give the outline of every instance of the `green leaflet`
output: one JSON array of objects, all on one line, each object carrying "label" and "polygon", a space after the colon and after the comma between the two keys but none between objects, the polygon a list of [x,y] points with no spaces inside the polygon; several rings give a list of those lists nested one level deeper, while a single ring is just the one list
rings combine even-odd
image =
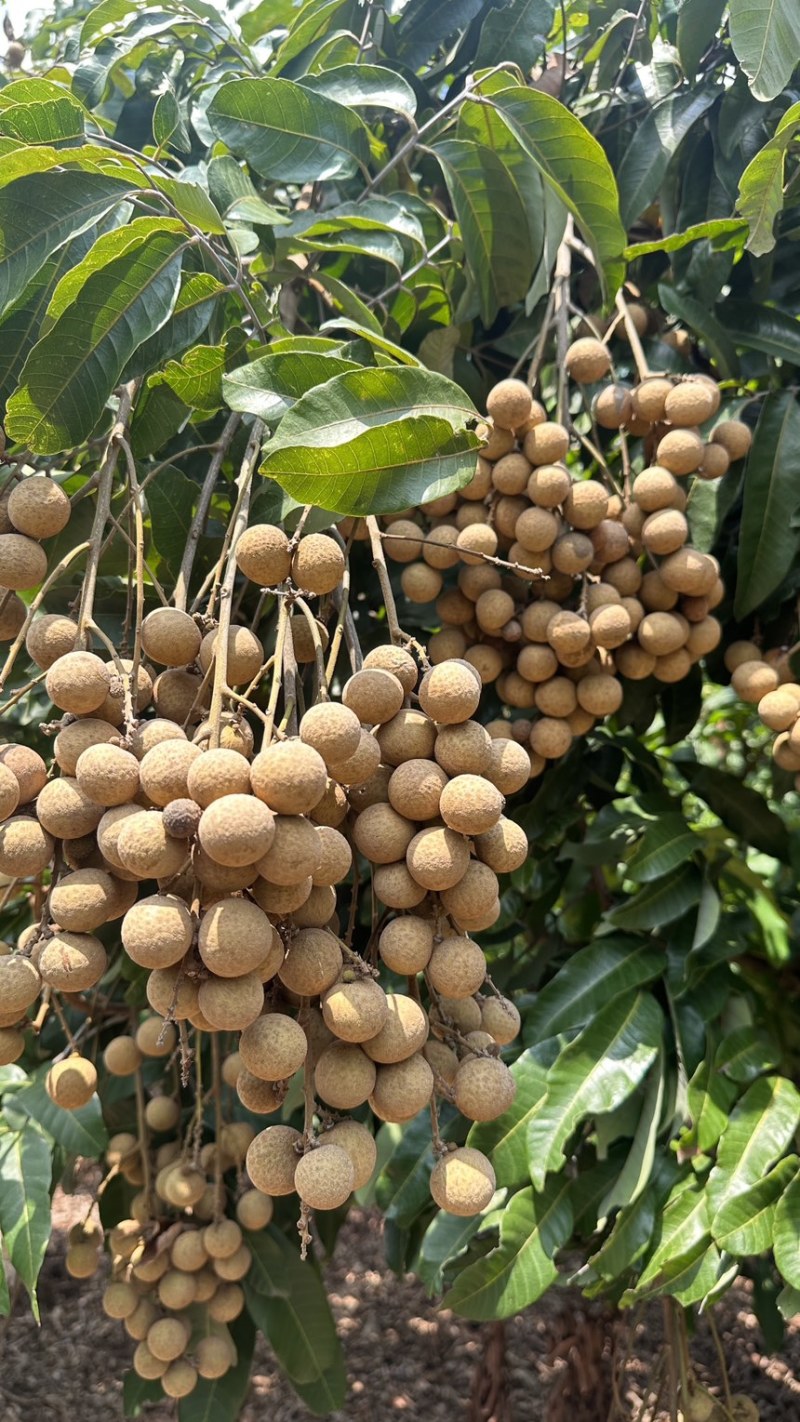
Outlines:
[{"label": "green leaflet", "polygon": [[501,1217],[499,1245],[491,1253],[463,1270],[442,1303],[462,1316],[478,1320],[504,1318],[519,1311],[540,1297],[559,1275],[553,1257],[568,1238],[572,1225],[572,1211],[569,1198],[572,1183],[564,1178],[552,1181],[540,1194],[529,1186],[512,1196]]},{"label": "green leaflet", "polygon": [[763,101],[774,99],[790,80],[800,48],[800,14],[793,0],[730,0],[730,29],[732,46],[738,60],[748,77],[753,95]]},{"label": "green leaflet", "polygon": [[0,1134],[0,1230],[12,1264],[22,1279],[30,1297],[34,1317],[39,1320],[36,1283],[51,1232],[51,1208],[50,1193],[52,1170],[52,1150],[49,1140],[37,1126],[32,1124],[20,1130],[3,1130]]},{"label": "green leaflet", "polygon": [[[783,115],[772,137],[750,161],[740,178],[737,208],[743,218],[748,222],[750,233],[747,246],[757,256],[770,251],[774,245],[774,221],[783,206],[784,195],[783,191],[786,153],[800,125],[800,103],[794,103]],[[773,0],[778,5],[782,0]]]},{"label": "green leaflet", "polygon": [[744,473],[744,495],[738,555],[735,615],[740,619],[759,606],[780,583],[789,569],[798,549],[798,533],[792,522],[800,504],[800,407],[792,391],[769,393],[763,403]]},{"label": "green leaflet", "polygon": [[359,117],[349,109],[322,94],[312,93],[302,86],[281,78],[232,79],[219,89],[208,109],[208,119],[215,133],[239,156],[246,157],[251,168],[270,180],[299,182],[351,176],[359,167],[365,168],[369,155],[368,131]]}]

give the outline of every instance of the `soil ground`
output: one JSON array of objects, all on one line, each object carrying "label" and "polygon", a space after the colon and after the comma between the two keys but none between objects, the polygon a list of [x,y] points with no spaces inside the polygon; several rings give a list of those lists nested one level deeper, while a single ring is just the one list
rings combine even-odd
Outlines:
[{"label": "soil ground", "polygon": [[[405,1416],[429,1422],[607,1422],[609,1361],[614,1345],[630,1358],[618,1386],[624,1414],[633,1422],[663,1342],[660,1311],[656,1306],[636,1323],[630,1339],[630,1319],[611,1330],[575,1296],[554,1293],[500,1330],[468,1322],[438,1307],[414,1278],[399,1280],[385,1267],[378,1216],[354,1212],[341,1234],[335,1255],[325,1268],[331,1301],[346,1354],[351,1387],[347,1403],[334,1422],[394,1422]],[[0,1323],[0,1422],[122,1422],[121,1379],[128,1366],[133,1346],[120,1324],[105,1318],[99,1306],[104,1276],[77,1283],[63,1269],[67,1229],[86,1214],[86,1195],[66,1196],[57,1192],[53,1237],[40,1282],[42,1330],[31,1321],[23,1293],[9,1321]],[[748,1393],[759,1405],[761,1422],[796,1422],[800,1415],[800,1329],[788,1331],[784,1350],[778,1359],[765,1356],[746,1283],[733,1289],[715,1313],[729,1363],[732,1391]],[[310,1414],[274,1367],[263,1339],[257,1348],[250,1394],[240,1422],[309,1422]],[[707,1325],[701,1323],[691,1351],[701,1379],[717,1393],[720,1381],[713,1341]],[[174,1410],[166,1403],[147,1410],[147,1422],[173,1422]],[[656,1415],[669,1422],[668,1411]]]}]

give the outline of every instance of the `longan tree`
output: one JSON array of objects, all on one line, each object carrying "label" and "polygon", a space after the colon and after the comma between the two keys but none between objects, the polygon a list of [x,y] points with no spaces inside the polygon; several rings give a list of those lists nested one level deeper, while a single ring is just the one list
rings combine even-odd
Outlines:
[{"label": "longan tree", "polygon": [[[132,1339],[125,1408],[167,1395],[182,1422],[238,1416],[258,1329],[312,1414],[344,1405],[345,1366],[314,1255],[331,1249],[352,1201],[383,1211],[387,1259],[469,1319],[499,1322],[563,1281],[623,1309],[662,1297],[671,1367],[658,1363],[650,1393],[693,1422],[756,1417],[750,1399],[732,1396],[723,1358],[710,1393],[692,1371],[689,1329],[744,1271],[769,1327],[799,1311],[796,884],[800,723],[798,588],[800,278],[794,252],[797,22],[791,4],[613,3],[475,2],[270,1],[228,13],[201,0],[60,5],[25,42],[9,31],[0,101],[0,642],[0,915],[0,1234],[34,1310],[54,1184],[77,1156],[102,1162],[97,1205],[71,1233],[65,1268],[79,1281],[103,1270],[103,1306]],[[596,1420],[601,1403],[568,1377],[560,1401]],[[601,1414],[622,1417],[613,1376]]]}]

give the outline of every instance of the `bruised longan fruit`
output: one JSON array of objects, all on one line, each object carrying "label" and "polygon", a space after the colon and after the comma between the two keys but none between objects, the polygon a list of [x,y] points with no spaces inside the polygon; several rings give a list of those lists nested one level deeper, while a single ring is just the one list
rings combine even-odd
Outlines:
[{"label": "bruised longan fruit", "polygon": [[463,837],[447,827],[430,827],[420,831],[411,839],[406,852],[406,863],[411,876],[424,889],[441,891],[457,884],[465,872],[469,861],[469,846]]},{"label": "bruised longan fruit", "polygon": [[36,540],[47,539],[56,535],[66,526],[70,517],[70,500],[61,487],[46,475],[31,475],[16,484],[10,492],[7,503],[8,518],[19,533]]},{"label": "bruised longan fruit", "polygon": [[[480,860],[498,874],[512,872],[523,864],[527,858],[529,849],[527,837],[522,827],[502,815],[495,825],[486,832],[478,836],[475,841],[475,848]],[[524,749],[519,746],[520,751],[525,754]]]},{"label": "bruised longan fruit", "polygon": [[434,721],[443,725],[460,723],[469,719],[477,708],[480,700],[480,681],[471,667],[462,662],[443,662],[426,673],[419,688],[419,699],[422,710]]},{"label": "bruised longan fruit", "polygon": [[[382,929],[378,942],[378,950],[383,961],[390,970],[403,976],[410,976],[424,970],[428,963],[433,949],[433,927],[429,920],[410,914],[395,918]],[[391,1011],[393,999],[389,999]]]},{"label": "bruised longan fruit", "polygon": [[45,944],[38,958],[38,968],[42,981],[59,990],[70,992],[82,992],[96,985],[102,977],[107,965],[106,951],[99,939],[89,933],[75,933],[59,930]]},{"label": "bruised longan fruit", "polygon": [[764,661],[744,661],[737,665],[732,676],[732,685],[740,699],[753,703],[758,703],[769,693],[775,691],[779,684],[779,677],[777,672]]},{"label": "bruised longan fruit", "polygon": [[[231,686],[246,685],[257,677],[264,660],[262,643],[248,627],[233,625],[229,628],[227,642],[226,683]],[[208,672],[216,657],[218,631],[208,632],[202,640],[197,660],[203,672]]]},{"label": "bruised longan fruit", "polygon": [[334,1041],[319,1054],[314,1073],[315,1091],[321,1099],[336,1110],[351,1110],[364,1103],[374,1088],[376,1076],[376,1067],[360,1045],[341,1041]]},{"label": "bruised longan fruit", "polygon": [[355,1172],[351,1157],[342,1146],[328,1142],[326,1137],[324,1142],[301,1157],[296,1167],[294,1183],[295,1189],[302,1202],[313,1209],[334,1209],[343,1204],[352,1192],[355,1182]]},{"label": "bruised longan fruit", "polygon": [[490,1162],[482,1152],[471,1147],[463,1146],[449,1151],[437,1161],[430,1178],[430,1190],[435,1203],[442,1209],[455,1216],[468,1217],[475,1216],[487,1208],[495,1192],[496,1182],[494,1171]]},{"label": "bruised longan fruit", "polygon": [[319,829],[303,816],[276,816],[274,823],[274,836],[268,852],[257,862],[258,873],[273,884],[284,885],[297,884],[315,871],[320,862],[322,851],[322,842]]},{"label": "bruised longan fruit", "polygon": [[492,783],[503,796],[512,795],[524,787],[530,777],[530,765],[526,750],[510,738],[492,740],[489,762],[484,772],[485,778]]},{"label": "bruised longan fruit", "polygon": [[337,543],[322,533],[312,533],[301,539],[293,554],[291,562],[291,576],[297,587],[319,596],[332,592],[340,584],[345,568],[345,557]]},{"label": "bruised longan fruit", "polygon": [[752,433],[748,425],[738,420],[726,420],[718,423],[711,436],[711,443],[722,446],[727,453],[731,462],[744,458],[749,451],[752,443]]},{"label": "bruised longan fruit", "polygon": [[55,1104],[65,1110],[77,1110],[87,1104],[91,1099],[96,1089],[97,1081],[97,1072],[92,1062],[74,1052],[66,1060],[54,1064],[48,1071],[45,1082],[47,1093]]},{"label": "bruised longan fruit", "polygon": [[360,719],[347,706],[328,702],[321,702],[311,707],[303,716],[299,728],[300,739],[302,743],[315,749],[326,763],[347,761],[358,749],[362,733]]},{"label": "bruised longan fruit", "polygon": [[530,418],[533,406],[531,391],[523,381],[513,378],[506,378],[497,383],[488,394],[486,405],[487,413],[494,424],[504,430],[516,430]]},{"label": "bruised longan fruit", "polygon": [[243,532],[236,545],[235,556],[238,569],[251,581],[262,587],[274,587],[289,577],[292,561],[289,539],[283,530],[275,525],[261,523],[252,525]]},{"label": "bruised longan fruit", "polygon": [[505,799],[495,785],[483,777],[467,774],[457,776],[444,787],[440,801],[440,814],[446,825],[459,833],[472,836],[483,833],[497,823],[505,804]]},{"label": "bruised longan fruit", "polygon": [[307,1055],[308,1043],[302,1028],[294,1019],[283,1013],[269,1013],[251,1022],[242,1033],[239,1048],[243,1066],[262,1080],[275,1082],[291,1077],[303,1063]]},{"label": "bruised longan fruit", "polygon": [[164,1023],[160,1018],[153,1017],[143,1020],[136,1031],[135,1038],[136,1044],[143,1056],[159,1058],[171,1055],[177,1043],[177,1035],[173,1025]]},{"label": "bruised longan fruit", "polygon": [[570,438],[567,429],[558,422],[545,421],[540,423],[526,433],[523,442],[523,452],[533,466],[556,465],[563,460],[569,449]]},{"label": "bruised longan fruit", "polygon": [[46,671],[51,667],[56,660],[74,650],[77,631],[77,625],[71,618],[58,614],[45,614],[32,622],[26,635],[25,643],[28,654],[37,666]]},{"label": "bruised longan fruit", "polygon": [[429,1101],[434,1089],[434,1073],[420,1051],[402,1061],[378,1067],[374,1089],[369,1098],[370,1107],[382,1121],[403,1122],[415,1116]]},{"label": "bruised longan fruit", "polygon": [[257,1019],[263,1009],[264,989],[260,976],[256,971],[241,976],[232,978],[211,977],[201,983],[198,992],[198,1004],[200,1011],[214,1029],[224,1031],[244,1030]]},{"label": "bruised longan fruit", "polygon": [[504,997],[492,996],[481,1003],[481,1024],[483,1029],[488,1032],[497,1044],[501,1046],[507,1045],[518,1036],[521,1025],[520,1014],[514,1003]]},{"label": "bruised longan fruit", "polygon": [[51,890],[49,907],[52,918],[62,929],[79,932],[91,932],[108,921],[114,904],[116,891],[113,879],[107,872],[94,868],[85,868],[62,876]]},{"label": "bruised longan fruit", "polygon": [[719,389],[713,381],[703,379],[699,380],[691,378],[680,382],[671,389],[665,400],[664,407],[665,418],[674,426],[683,427],[695,427],[701,425],[715,414],[720,402]]},{"label": "bruised longan fruit", "polygon": [[19,590],[31,589],[42,583],[47,573],[47,557],[40,544],[30,538],[17,533],[0,534],[0,588]]},{"label": "bruised longan fruit", "polygon": [[46,673],[45,684],[49,698],[59,709],[78,715],[86,715],[98,709],[106,699],[110,685],[110,672],[105,663],[94,654],[82,651],[73,651],[62,656],[53,662]]},{"label": "bruised longan fruit", "polygon": [[585,384],[601,381],[611,368],[611,359],[607,347],[598,339],[591,337],[582,337],[571,343],[566,351],[564,362],[568,374],[576,383]]},{"label": "bruised longan fruit", "polygon": [[183,667],[195,661],[198,655],[202,639],[200,630],[192,617],[184,611],[163,606],[148,614],[143,621],[141,633],[142,647],[147,657],[157,664],[172,668]]},{"label": "bruised longan fruit", "polygon": [[257,905],[243,898],[223,898],[205,910],[201,918],[198,936],[198,950],[206,967],[218,977],[235,978],[254,971],[270,952],[275,932],[266,915]]},{"label": "bruised longan fruit", "polygon": [[284,1125],[267,1126],[253,1138],[247,1150],[245,1163],[248,1176],[255,1188],[270,1196],[279,1196],[294,1193],[294,1176],[299,1158],[296,1148],[302,1145],[302,1134],[292,1127]]},{"label": "bruised longan fruit", "polygon": [[338,1039],[351,1043],[362,1043],[374,1037],[381,1030],[389,1011],[386,994],[374,979],[364,977],[348,982],[337,982],[322,995],[322,1011],[325,1024]]},{"label": "bruised longan fruit", "polygon": [[274,815],[261,796],[245,794],[232,794],[214,801],[204,810],[198,825],[198,838],[203,849],[213,861],[223,866],[237,868],[256,863],[269,851],[274,835]]},{"label": "bruised longan fruit", "polygon": [[462,1061],[457,1071],[454,1086],[454,1099],[458,1110],[470,1120],[479,1121],[493,1120],[500,1116],[512,1105],[516,1092],[516,1084],[508,1068],[498,1058],[469,1056]]},{"label": "bruised longan fruit", "polygon": [[339,942],[333,933],[323,928],[307,928],[299,931],[290,939],[286,956],[278,972],[278,977],[287,989],[302,997],[315,997],[325,992],[337,981],[342,969],[342,954]]},{"label": "bruised longan fruit", "polygon": [[317,866],[312,873],[312,882],[315,887],[325,885],[335,885],[344,881],[352,866],[352,851],[346,838],[337,829],[327,826],[318,826],[317,830],[318,842],[320,850]]},{"label": "bruised longan fruit", "polygon": [[315,808],[324,793],[327,783],[327,770],[322,756],[312,747],[295,738],[273,744],[259,754],[251,764],[251,782],[253,793],[276,813],[290,815],[307,813]]},{"label": "bruised longan fruit", "polygon": [[344,686],[342,694],[342,704],[352,711],[361,723],[379,725],[392,719],[402,707],[406,689],[396,675],[382,667],[364,667],[354,674]]},{"label": "bruised longan fruit", "polygon": [[[187,852],[186,845],[179,840],[171,839],[165,829],[161,812],[157,810],[140,810],[123,820],[116,841],[116,853],[120,866],[140,879],[153,878],[169,878],[178,872],[182,866]],[[127,810],[127,806],[119,806],[117,810]]]},{"label": "bruised longan fruit", "polygon": [[611,430],[617,430],[627,423],[631,416],[633,409],[630,390],[622,384],[612,384],[601,389],[595,396],[592,403],[592,410],[595,421],[600,428]]}]

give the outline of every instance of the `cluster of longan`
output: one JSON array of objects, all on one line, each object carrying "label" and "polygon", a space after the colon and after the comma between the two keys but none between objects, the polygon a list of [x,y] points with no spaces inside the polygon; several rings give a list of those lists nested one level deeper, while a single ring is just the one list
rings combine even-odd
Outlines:
[{"label": "cluster of longan", "polygon": [[71,509],[70,500],[61,487],[47,475],[31,474],[19,480],[10,479],[0,494],[0,642],[13,641],[26,621],[27,608],[17,593],[38,587],[47,575],[47,555],[40,542],[61,533],[69,521]]},{"label": "cluster of longan", "polygon": [[[459,492],[383,520],[386,558],[403,564],[400,583],[409,601],[433,605],[439,628],[430,639],[430,659],[465,657],[508,707],[537,714],[515,726],[529,737],[532,776],[568,750],[572,740],[621,706],[624,678],[678,682],[720,641],[720,626],[712,612],[725,594],[716,559],[689,546],[686,477],[717,478],[750,447],[750,430],[738,420],[721,421],[705,441],[699,427],[715,417],[721,400],[717,384],[706,375],[673,378],[652,376],[631,387],[604,383],[590,402],[595,425],[641,440],[640,471],[629,478],[625,497],[566,465],[571,439],[566,425],[549,419],[522,380],[504,379],[490,391],[484,444],[473,480]],[[611,368],[607,347],[593,338],[580,338],[567,351],[566,372],[580,386],[602,382]]]},{"label": "cluster of longan", "polygon": [[776,734],[772,749],[773,759],[780,769],[795,775],[795,787],[800,790],[800,686],[791,667],[787,650],[781,647],[764,652],[752,641],[735,641],[726,648],[724,660],[731,677],[732,686],[741,700],[756,705],[760,720]]}]

